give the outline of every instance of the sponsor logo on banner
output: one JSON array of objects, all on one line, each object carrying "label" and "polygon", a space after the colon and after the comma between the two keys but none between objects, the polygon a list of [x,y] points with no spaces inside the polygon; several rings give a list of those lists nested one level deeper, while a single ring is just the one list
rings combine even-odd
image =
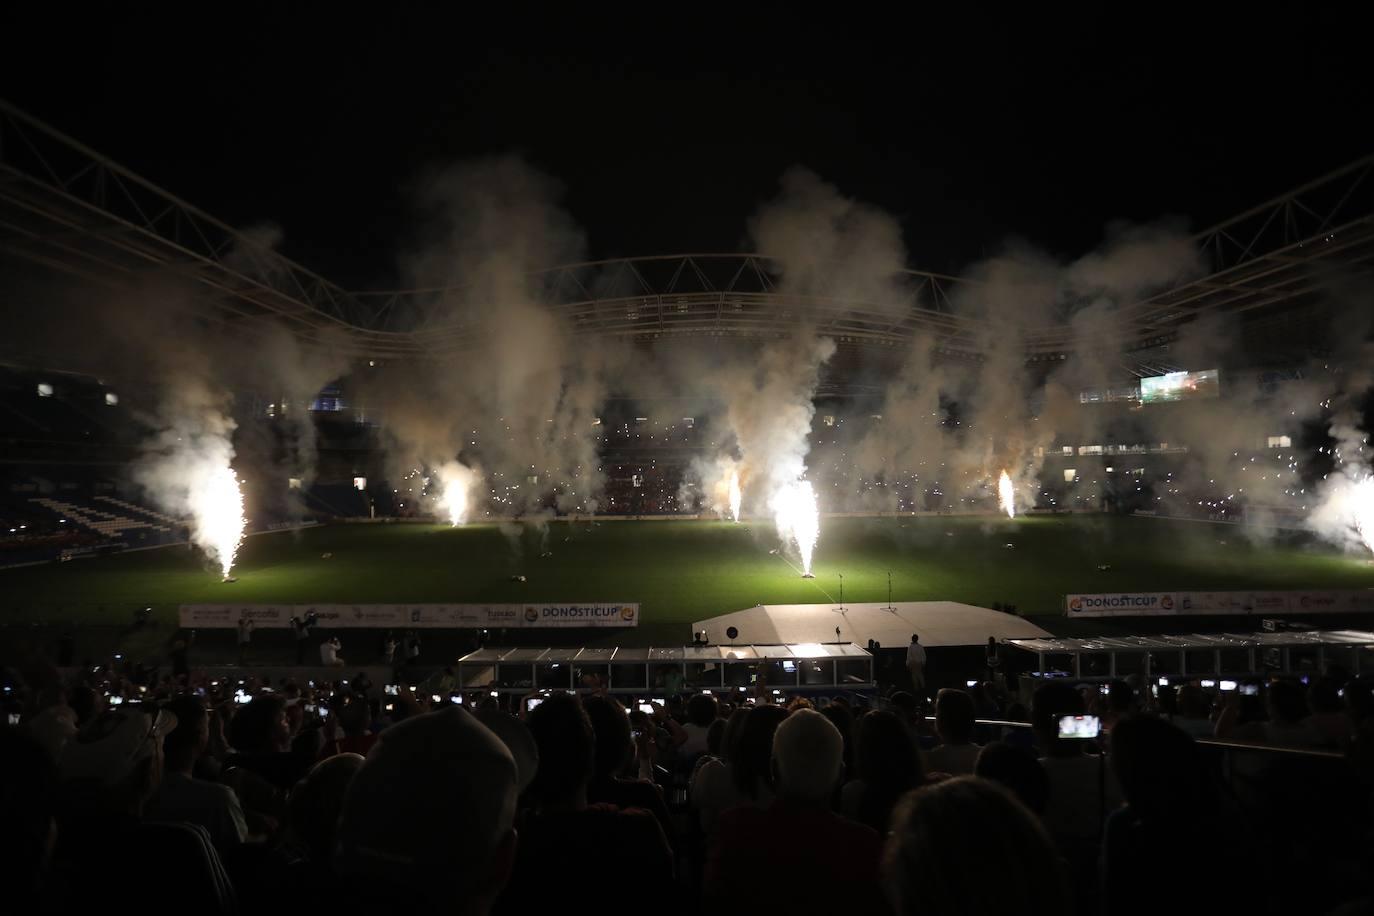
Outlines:
[{"label": "sponsor logo on banner", "polygon": [[1374,590],[1305,591],[1212,592],[1076,594],[1066,596],[1067,613],[1074,616],[1115,616],[1252,614],[1356,612],[1374,610]]},{"label": "sponsor logo on banner", "polygon": [[301,617],[313,611],[324,629],[363,628],[450,628],[575,627],[620,627],[637,625],[638,604],[605,603],[601,604],[454,605],[183,605],[178,609],[182,627],[233,628],[243,616],[251,619],[257,628],[288,628],[292,617]]}]

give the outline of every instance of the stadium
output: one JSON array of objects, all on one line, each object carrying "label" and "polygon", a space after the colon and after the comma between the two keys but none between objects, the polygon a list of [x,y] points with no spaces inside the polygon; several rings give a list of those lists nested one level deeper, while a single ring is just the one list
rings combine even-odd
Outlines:
[{"label": "stadium", "polygon": [[[1298,854],[1317,830],[1328,838],[1304,865],[1330,882],[1329,904],[1356,899],[1370,835],[1369,673],[1374,667],[1374,319],[1374,155],[1304,177],[1197,232],[1166,216],[1113,226],[1093,249],[1066,257],[1013,244],[947,274],[913,268],[898,219],[804,168],[791,168],[752,214],[741,250],[593,258],[557,180],[514,155],[461,162],[424,178],[414,206],[424,234],[397,255],[396,289],[349,288],[287,255],[276,226],[223,220],[18,106],[0,100],[0,281],[8,307],[0,350],[0,641],[13,760],[22,730],[44,745],[64,786],[96,722],[123,715],[152,736],[210,716],[208,740],[167,739],[167,764],[231,790],[237,822],[193,828],[214,881],[184,880],[207,909],[269,905],[270,883],[312,866],[367,877],[376,893],[406,885],[421,906],[484,881],[471,862],[513,878],[471,904],[514,914],[557,901],[530,872],[570,837],[549,812],[621,811],[604,845],[646,876],[643,890],[684,889],[683,913],[755,909],[761,892],[732,864],[781,834],[839,830],[853,849],[815,899],[856,912],[915,912],[905,882],[934,859],[920,820],[942,803],[1015,835],[999,867],[1055,873],[1043,902],[1129,913],[1130,856],[1182,832],[1267,819],[1260,842]],[[523,845],[452,849],[430,836],[419,850],[370,800],[494,818],[484,800],[509,792]],[[33,897],[53,900],[51,875],[83,854],[63,847],[35,858]],[[161,822],[146,811],[187,803],[152,794],[137,803],[141,831]],[[1358,793],[1362,809],[1337,825],[1310,812],[1339,806]],[[474,770],[447,795],[436,756]],[[186,836],[150,832],[146,849],[190,848]],[[1307,902],[1295,884],[1267,904],[1296,912]],[[812,847],[789,848],[774,864],[811,861]],[[398,794],[413,773],[424,803]]]}]

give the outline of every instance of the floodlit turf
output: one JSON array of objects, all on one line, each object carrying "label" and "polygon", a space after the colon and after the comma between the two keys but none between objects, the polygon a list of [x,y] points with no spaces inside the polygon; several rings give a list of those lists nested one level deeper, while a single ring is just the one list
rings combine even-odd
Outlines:
[{"label": "floodlit turf", "polygon": [[808,603],[838,600],[841,573],[846,601],[886,601],[889,570],[894,600],[948,599],[983,605],[1014,603],[1023,614],[1062,614],[1064,593],[1133,590],[1374,587],[1374,564],[1295,537],[1258,545],[1236,527],[1170,520],[1085,515],[1072,517],[823,519],[813,580],[803,580],[785,558],[768,552],[778,544],[772,524],[686,521],[550,523],[545,539],[529,526],[513,539],[491,524],[460,528],[415,524],[352,524],[252,537],[244,543],[235,572],[240,581],[224,585],[197,554],[181,547],[0,572],[0,601],[6,624],[67,619],[94,623],[125,622],[133,606],[152,605],[165,621],[179,603],[357,603],[575,601],[640,602],[644,623],[679,624],[762,603]]}]

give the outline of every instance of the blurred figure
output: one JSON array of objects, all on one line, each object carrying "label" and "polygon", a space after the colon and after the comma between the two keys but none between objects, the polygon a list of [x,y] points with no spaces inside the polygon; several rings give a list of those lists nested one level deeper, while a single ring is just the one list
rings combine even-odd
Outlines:
[{"label": "blurred figure", "polygon": [[673,856],[666,838],[653,814],[641,809],[620,810],[611,805],[589,803],[589,790],[594,773],[596,740],[590,721],[575,696],[556,693],[530,712],[527,722],[538,750],[538,769],[528,793],[534,808],[519,824],[519,846],[511,882],[496,907],[500,913],[552,913],[567,905],[568,897],[586,879],[585,860],[576,850],[614,850],[617,864],[616,890],[630,900],[649,900],[673,881]]},{"label": "blurred figure", "polygon": [[[453,912],[482,915],[488,911],[510,874],[515,852],[516,764],[508,748],[496,735],[458,706],[413,717],[386,730],[349,783],[337,829],[334,860],[338,891],[337,908],[358,912]],[[323,762],[332,776],[348,763]]]},{"label": "blurred figure", "polygon": [[[777,906],[779,889],[774,882],[760,877],[793,874],[802,876],[807,909],[819,912],[880,912],[883,906],[877,880],[877,863],[881,842],[876,831],[844,819],[828,810],[841,767],[842,739],[836,727],[814,710],[799,710],[777,725],[773,740],[773,765],[777,780],[777,800],[766,809],[739,807],[721,814],[707,860],[703,890],[707,912],[756,914]],[[747,725],[763,710],[751,711]]]},{"label": "blurred figure", "polygon": [[717,719],[718,705],[713,695],[699,694],[690,698],[687,704],[686,713],[687,722],[681,727],[688,736],[679,749],[679,754],[685,758],[694,758],[707,752],[707,733],[712,723]]},{"label": "blurred figure", "polygon": [[881,835],[886,833],[893,808],[904,793],[924,782],[925,776],[918,751],[910,731],[898,716],[886,711],[874,711],[865,715],[859,720],[856,730],[856,758],[858,778],[847,783],[841,793],[841,811],[848,817],[873,829]]},{"label": "blurred figure", "polygon": [[883,877],[893,911],[900,916],[975,916],[1016,913],[1057,914],[1072,912],[1072,899],[1053,845],[1039,822],[1003,787],[975,777],[960,777],[914,790],[903,799],[895,814],[883,857]]},{"label": "blurred figure", "polygon": [[147,806],[145,816],[149,821],[188,822],[204,827],[216,847],[224,851],[247,839],[247,827],[239,800],[233,789],[228,786],[195,778],[193,774],[198,760],[207,750],[210,738],[209,716],[202,700],[194,696],[181,696],[170,702],[167,707],[176,718],[176,726],[164,738],[164,774],[157,791]]},{"label": "blurred figure", "polygon": [[674,836],[672,820],[659,787],[646,779],[628,778],[624,775],[637,753],[637,745],[633,737],[629,718],[621,704],[612,697],[593,696],[586,698],[583,705],[593,729],[595,742],[593,777],[588,789],[588,803],[605,803],[621,808],[639,808],[653,813],[671,846]]},{"label": "blurred figure", "polygon": [[905,664],[910,677],[914,694],[918,697],[925,697],[925,670],[927,662],[927,657],[925,648],[919,644],[919,634],[912,634],[911,642],[907,649]]},{"label": "blurred figure", "polygon": [[975,763],[974,774],[980,777],[997,783],[1010,790],[1027,809],[1038,816],[1043,815],[1049,794],[1048,782],[1044,770],[1032,751],[1026,748],[1002,742],[992,742],[982,748]]},{"label": "blurred figure", "polygon": [[316,764],[292,790],[288,799],[288,834],[299,855],[308,862],[328,865],[334,848],[337,829],[348,789],[364,762],[364,757],[355,753],[344,752],[332,756]]},{"label": "blurred figure", "polygon": [[1213,736],[1215,726],[1210,717],[1211,704],[1206,694],[1200,686],[1193,684],[1188,684],[1179,688],[1177,695],[1177,711],[1170,719],[1171,723],[1193,738],[1209,738]]},{"label": "blurred figure", "polygon": [[734,710],[725,726],[720,757],[706,761],[694,774],[690,786],[690,799],[699,816],[702,834],[709,839],[713,833],[720,813],[745,801],[735,785],[733,774],[738,758],[745,719],[751,714],[750,707],[744,706]]},{"label": "blurred figure", "polygon": [[975,708],[973,698],[965,691],[949,688],[942,688],[936,696],[935,728],[942,743],[926,752],[926,764],[931,771],[959,775],[972,774],[980,747],[972,742],[975,724]]}]

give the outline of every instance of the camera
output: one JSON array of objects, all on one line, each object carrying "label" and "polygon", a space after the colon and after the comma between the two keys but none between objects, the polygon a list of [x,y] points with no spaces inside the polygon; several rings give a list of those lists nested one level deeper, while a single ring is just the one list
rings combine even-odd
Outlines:
[{"label": "camera", "polygon": [[1096,739],[1100,733],[1100,721],[1098,717],[1086,715],[1064,715],[1058,717],[1058,737],[1062,739]]}]

